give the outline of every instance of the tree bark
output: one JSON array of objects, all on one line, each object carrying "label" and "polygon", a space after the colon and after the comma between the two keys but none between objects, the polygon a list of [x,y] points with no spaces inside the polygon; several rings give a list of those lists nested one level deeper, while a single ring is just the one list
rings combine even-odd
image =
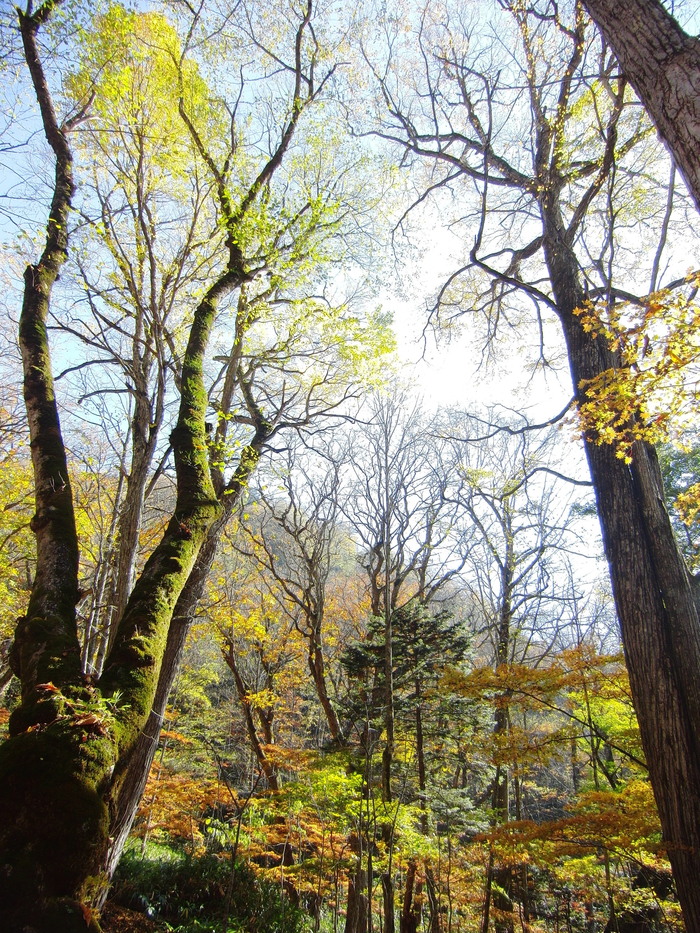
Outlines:
[{"label": "tree bark", "polygon": [[332,739],[339,746],[344,746],[345,740],[337,713],[328,693],[325,669],[325,661],[321,639],[320,626],[314,625],[308,636],[308,652],[307,657],[309,669],[313,680],[318,698],[325,715]]},{"label": "tree bark", "polygon": [[53,385],[46,322],[52,288],[67,254],[67,232],[73,187],[72,156],[66,138],[70,125],[59,127],[37,51],[36,34],[56,5],[48,1],[32,15],[19,13],[20,31],[46,134],[56,159],[56,176],[44,250],[38,263],[27,267],[20,329],[25,393],[34,470],[36,511],[32,524],[37,540],[37,569],[26,617],[18,624],[11,663],[22,684],[22,701],[10,719],[10,738],[0,746],[0,925],[4,930],[79,931],[98,929],[86,904],[94,900],[104,879],[103,867],[110,831],[108,798],[118,791],[114,765],[134,744],[151,710],[168,628],[175,604],[219,507],[209,476],[205,426],[207,399],[203,381],[203,361],[219,298],[241,279],[231,269],[212,285],[196,309],[184,361],[180,410],[173,440],[178,484],[176,510],[162,540],[149,559],[123,616],[109,665],[97,688],[82,679],[75,610],[78,593],[78,547],[66,458]]},{"label": "tree bark", "polygon": [[400,933],[417,933],[421,917],[420,907],[413,893],[418,894],[419,886],[416,880],[416,871],[417,867],[415,859],[410,859],[407,865],[404,892],[400,922]]},{"label": "tree bark", "polygon": [[384,933],[395,933],[395,893],[393,879],[390,872],[382,872],[381,878],[383,901],[383,917],[384,923],[383,927]]},{"label": "tree bark", "polygon": [[367,874],[362,868],[358,867],[355,873],[349,877],[346,918],[344,933],[366,933],[367,929],[369,908],[367,896],[364,892],[367,885]]},{"label": "tree bark", "polygon": [[[176,503],[164,535],[146,563],[125,607],[99,683],[82,676],[76,625],[78,551],[72,499],[54,391],[46,322],[51,291],[67,253],[67,229],[73,188],[72,157],[65,136],[82,115],[59,127],[37,51],[36,34],[62,0],[47,0],[34,12],[18,13],[21,35],[47,138],[55,156],[56,180],[41,260],[27,268],[20,335],[36,492],[37,569],[26,618],[18,624],[11,663],[22,684],[22,702],[10,718],[10,738],[0,745],[0,928],[10,933],[31,928],[36,933],[75,933],[99,929],[89,906],[99,900],[110,842],[111,809],[129,772],[125,767],[151,715],[170,626],[180,597],[213,526],[226,510],[219,500],[210,472],[206,416],[209,402],[204,383],[204,360],[220,300],[251,279],[237,236],[241,224],[283,160],[304,108],[315,99],[317,87],[303,75],[301,49],[311,17],[311,4],[304,9],[295,38],[296,81],[291,115],[284,125],[278,145],[235,207],[211,159],[207,161],[218,182],[227,234],[225,264],[194,309],[180,376],[180,403],[176,426],[171,435],[177,481]],[[260,450],[247,447],[232,482],[236,485],[256,463]],[[275,429],[260,416],[255,438],[269,438]],[[194,131],[202,157],[208,159]]]},{"label": "tree bark", "polygon": [[264,775],[271,790],[279,792],[279,783],[276,768],[267,756],[259,737],[248,697],[248,691],[244,682],[237,664],[234,647],[230,640],[224,653],[224,659],[233,674],[240,706],[243,714],[250,743],[259,766]]},{"label": "tree bark", "polygon": [[[211,527],[206,541],[199,552],[197,560],[177,603],[169,629],[154,701],[148,720],[129,755],[119,762],[120,773],[119,792],[112,800],[110,843],[105,862],[105,872],[108,882],[113,877],[136,814],[157,749],[167,705],[180,665],[188,633],[193,621],[215,558],[221,535],[243,490],[249,481],[258,464],[261,450],[271,435],[271,426],[262,419],[256,427],[256,434],[243,452],[234,475],[224,487],[222,476],[215,486],[222,508],[221,516]],[[105,886],[96,903],[98,907],[103,906],[109,889]]]},{"label": "tree bark", "polygon": [[584,0],[584,4],[614,51],[627,78],[636,91],[669,149],[694,199],[696,206],[700,211],[700,39],[686,34],[658,0]]},{"label": "tree bark", "polygon": [[[691,579],[677,547],[663,499],[660,473],[654,448],[643,442],[634,443],[631,465],[619,458],[614,447],[586,436],[584,442],[595,493],[634,702],[647,762],[687,930],[691,933],[700,931],[700,764],[700,628]],[[555,196],[542,203],[545,254],[559,316],[563,327],[575,392],[582,397],[581,383],[615,366],[616,360],[603,341],[586,332],[576,311],[586,300],[578,275],[578,265],[556,204]]]}]

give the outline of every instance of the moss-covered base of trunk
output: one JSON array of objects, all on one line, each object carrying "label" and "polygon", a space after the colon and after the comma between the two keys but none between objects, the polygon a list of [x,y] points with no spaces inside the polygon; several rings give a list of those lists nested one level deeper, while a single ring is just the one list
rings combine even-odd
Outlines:
[{"label": "moss-covered base of trunk", "polygon": [[114,762],[114,741],[100,723],[85,715],[82,723],[73,716],[35,727],[8,740],[0,746],[0,930],[63,933],[97,931],[99,927],[84,904],[89,902],[99,884],[109,833],[109,816],[106,798]]},{"label": "moss-covered base of trunk", "polygon": [[7,928],[7,933],[101,933],[101,928],[89,908],[74,899],[64,898],[58,898],[42,903],[35,916],[27,923]]}]

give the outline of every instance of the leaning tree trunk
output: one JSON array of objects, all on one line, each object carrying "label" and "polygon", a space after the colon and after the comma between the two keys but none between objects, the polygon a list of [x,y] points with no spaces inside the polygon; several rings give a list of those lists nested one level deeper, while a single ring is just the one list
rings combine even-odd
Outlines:
[{"label": "leaning tree trunk", "polygon": [[[78,641],[75,631],[75,599],[69,600],[71,583],[77,594],[77,563],[72,577],[63,565],[55,569],[55,553],[40,558],[26,619],[19,626],[15,646],[15,670],[22,683],[23,701],[10,721],[10,737],[0,748],[0,916],[2,929],[20,930],[29,925],[42,932],[86,930],[86,903],[96,900],[99,887],[106,882],[104,868],[110,833],[109,801],[119,794],[120,758],[128,756],[148,720],[154,698],[168,631],[177,600],[188,578],[200,548],[220,510],[209,476],[206,449],[205,417],[207,401],[202,378],[202,364],[218,296],[232,281],[226,276],[205,297],[196,312],[184,363],[180,414],[173,438],[178,484],[176,509],[162,540],[146,564],[125,611],[107,667],[97,687],[86,683],[80,674]],[[42,517],[42,502],[38,495],[36,530],[39,555],[46,551],[45,539],[55,533],[69,539],[68,502],[61,512],[55,504],[47,522]],[[41,437],[52,436],[43,425]]]},{"label": "leaning tree trunk", "polygon": [[[169,629],[155,696],[149,717],[130,753],[117,764],[120,771],[119,792],[111,802],[110,844],[105,858],[105,874],[108,881],[112,879],[130,832],[157,751],[168,700],[178,672],[186,641],[209,571],[215,548],[215,538],[211,535],[201,550],[194,568],[178,600]],[[96,903],[98,909],[104,905],[109,889],[106,884]]]},{"label": "leaning tree trunk", "polygon": [[[215,558],[221,536],[240,496],[256,469],[262,449],[272,433],[272,427],[262,419],[256,426],[256,433],[241,455],[237,469],[225,487],[221,485],[217,489],[218,498],[223,503],[221,517],[211,525],[207,539],[199,552],[197,560],[177,603],[169,629],[162,664],[152,708],[145,726],[129,754],[119,764],[120,775],[119,792],[112,801],[110,842],[105,862],[105,874],[108,881],[112,878],[124,848],[140,802],[156,752],[168,702],[180,665],[188,633],[193,621]],[[97,906],[102,908],[108,892],[106,885],[97,901]]]},{"label": "leaning tree trunk", "polygon": [[[667,848],[688,933],[700,932],[700,689],[700,627],[690,575],[676,545],[664,502],[661,477],[654,448],[643,442],[634,443],[630,465],[618,457],[612,445],[595,443],[595,438],[586,435],[584,441],[596,499],[636,712]],[[557,308],[565,337],[576,395],[583,396],[582,383],[615,366],[616,360],[601,338],[586,332],[576,311],[585,303],[575,256],[565,230],[554,195],[542,204],[545,254]]]},{"label": "leaning tree trunk", "polygon": [[97,686],[82,678],[75,608],[78,596],[78,547],[67,464],[53,386],[46,322],[52,288],[67,254],[68,217],[73,190],[72,156],[65,136],[71,127],[58,125],[37,52],[36,34],[56,5],[50,1],[31,15],[19,14],[21,34],[48,141],[56,156],[56,178],[44,250],[38,263],[27,268],[20,328],[24,383],[34,473],[36,513],[31,523],[37,539],[36,574],[25,619],[18,624],[12,655],[13,670],[21,681],[22,698],[9,723],[10,736],[0,747],[0,928],[12,932],[31,928],[39,933],[70,933],[98,928],[87,907],[104,881],[104,864],[110,833],[109,801],[118,791],[118,761],[132,749],[150,714],[171,616],[201,546],[220,509],[209,475],[205,422],[207,398],[203,382],[203,361],[219,298],[242,280],[242,270],[230,268],[207,292],[195,312],[183,364],[181,404],[173,441],[177,478],[177,507],[163,538],[146,565],[124,613],[106,671]]},{"label": "leaning tree trunk", "polygon": [[700,210],[700,39],[686,34],[658,0],[584,0],[584,4],[616,54],[625,75],[639,96],[669,149],[690,190],[696,205]]},{"label": "leaning tree trunk", "polygon": [[307,637],[308,641],[307,661],[319,701],[325,715],[327,724],[333,741],[340,747],[346,744],[339,718],[329,694],[326,680],[325,663],[321,633],[321,624],[315,620]]}]

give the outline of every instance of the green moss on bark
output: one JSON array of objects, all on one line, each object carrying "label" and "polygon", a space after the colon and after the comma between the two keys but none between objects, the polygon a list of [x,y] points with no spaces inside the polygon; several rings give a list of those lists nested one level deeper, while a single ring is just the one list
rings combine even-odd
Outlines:
[{"label": "green moss on bark", "polygon": [[[116,758],[116,741],[106,723],[86,705],[63,697],[61,716],[48,725],[35,727],[6,741],[0,748],[0,786],[4,787],[0,807],[0,926],[2,930],[22,929],[27,922],[27,905],[32,904],[45,929],[82,929],[73,924],[77,916],[66,906],[82,896],[89,877],[99,877],[109,836],[109,814],[106,795]],[[53,915],[49,905],[63,898],[59,914],[64,915],[65,926],[51,928],[46,918]]]}]

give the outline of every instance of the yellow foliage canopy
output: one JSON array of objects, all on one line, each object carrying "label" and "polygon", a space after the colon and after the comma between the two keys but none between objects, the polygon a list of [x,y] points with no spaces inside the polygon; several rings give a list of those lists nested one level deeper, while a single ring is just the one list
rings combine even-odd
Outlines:
[{"label": "yellow foliage canopy", "polygon": [[700,306],[695,300],[700,274],[695,272],[686,279],[687,292],[664,290],[650,294],[640,305],[625,304],[610,306],[589,302],[578,310],[584,330],[605,341],[611,350],[618,355],[619,365],[579,384],[586,400],[579,407],[580,420],[585,433],[598,444],[612,443],[616,446],[619,457],[629,461],[632,444],[639,440],[657,443],[676,438],[695,419],[700,381]]}]

